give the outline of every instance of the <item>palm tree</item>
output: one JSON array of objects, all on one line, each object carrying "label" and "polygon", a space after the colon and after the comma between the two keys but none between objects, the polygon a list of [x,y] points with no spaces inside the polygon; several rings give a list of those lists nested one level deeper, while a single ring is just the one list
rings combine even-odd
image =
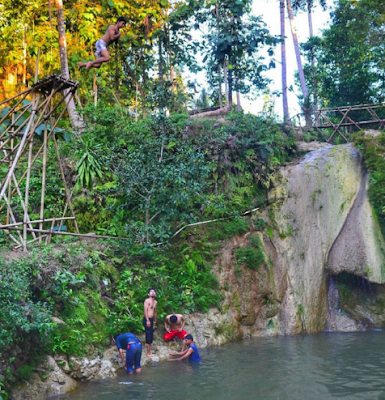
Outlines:
[{"label": "palm tree", "polygon": [[280,14],[281,36],[281,52],[282,74],[282,84],[283,106],[283,112],[284,122],[287,122],[289,119],[288,100],[287,87],[287,70],[286,57],[285,34],[285,19],[284,15],[285,9],[285,0],[280,0]]},{"label": "palm tree", "polygon": [[308,91],[305,80],[300,53],[296,27],[294,22],[294,18],[292,4],[291,0],[286,1],[287,6],[288,16],[290,23],[294,46],[297,63],[300,82],[301,87],[304,100],[305,102],[308,97]]},{"label": "palm tree", "polygon": [[[312,13],[312,9],[314,6],[314,0],[293,0],[293,10],[303,10],[307,9],[308,15],[309,37],[310,38],[314,37],[313,30]],[[317,107],[316,87],[315,74],[315,65],[314,52],[312,47],[311,54],[311,67],[312,81],[313,89],[312,87],[313,95],[314,107]],[[319,3],[324,10],[326,9],[326,0],[319,0]]]}]

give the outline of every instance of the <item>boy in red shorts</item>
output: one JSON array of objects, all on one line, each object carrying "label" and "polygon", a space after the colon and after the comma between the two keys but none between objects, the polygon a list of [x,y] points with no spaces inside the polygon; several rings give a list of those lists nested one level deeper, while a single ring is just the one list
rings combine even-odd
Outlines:
[{"label": "boy in red shorts", "polygon": [[185,324],[185,320],[182,314],[173,314],[172,315],[168,315],[165,320],[165,326],[166,332],[164,336],[164,340],[166,341],[170,341],[171,340],[175,337],[179,337],[182,341],[187,333],[184,329],[183,330]]}]

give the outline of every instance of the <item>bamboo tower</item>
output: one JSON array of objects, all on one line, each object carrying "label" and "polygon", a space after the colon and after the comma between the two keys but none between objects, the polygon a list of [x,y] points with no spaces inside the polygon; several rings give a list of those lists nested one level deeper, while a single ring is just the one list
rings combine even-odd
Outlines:
[{"label": "bamboo tower", "polygon": [[[67,185],[54,132],[60,120],[67,109],[66,105],[75,94],[78,83],[55,75],[51,75],[39,81],[29,89],[22,92],[15,96],[0,103],[0,229],[4,229],[9,238],[14,242],[15,248],[20,248],[26,251],[28,243],[45,240],[49,245],[53,232],[62,231],[65,220],[72,220],[77,234],[79,233],[71,201],[72,194]],[[48,146],[53,146],[56,154],[65,193],[66,200],[62,215],[48,216],[45,204],[45,195],[47,179],[47,154]],[[34,190],[36,196],[36,188],[31,186],[31,170],[35,167],[41,168],[41,198],[39,214],[39,218],[30,219],[29,201],[30,191]],[[37,213],[34,209],[35,218]]]}]

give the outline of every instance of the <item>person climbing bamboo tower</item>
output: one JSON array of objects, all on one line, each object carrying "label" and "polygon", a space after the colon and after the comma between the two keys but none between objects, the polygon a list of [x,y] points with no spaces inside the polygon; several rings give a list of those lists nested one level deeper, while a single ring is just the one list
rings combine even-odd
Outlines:
[{"label": "person climbing bamboo tower", "polygon": [[115,25],[110,25],[107,30],[105,34],[96,43],[96,53],[95,51],[96,60],[92,61],[78,63],[78,70],[84,67],[87,71],[91,68],[100,68],[102,64],[109,61],[110,57],[107,48],[111,43],[117,43],[121,35],[120,29],[124,27],[128,21],[123,17],[119,17]]}]

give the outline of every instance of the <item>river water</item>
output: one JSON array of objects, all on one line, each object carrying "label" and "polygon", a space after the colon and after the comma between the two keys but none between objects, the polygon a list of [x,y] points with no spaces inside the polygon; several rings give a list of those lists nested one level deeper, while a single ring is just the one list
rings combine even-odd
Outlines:
[{"label": "river water", "polygon": [[128,375],[123,371],[115,379],[85,384],[64,398],[74,400],[86,399],[117,400],[135,399],[174,400],[202,399],[207,400],[253,399],[268,400],[362,399],[369,400],[385,399],[385,331],[370,331],[353,333],[323,333],[314,335],[265,338],[254,338],[207,349],[200,349],[202,363],[194,364],[187,361],[168,363],[169,362],[154,363],[144,367],[141,374]]}]

